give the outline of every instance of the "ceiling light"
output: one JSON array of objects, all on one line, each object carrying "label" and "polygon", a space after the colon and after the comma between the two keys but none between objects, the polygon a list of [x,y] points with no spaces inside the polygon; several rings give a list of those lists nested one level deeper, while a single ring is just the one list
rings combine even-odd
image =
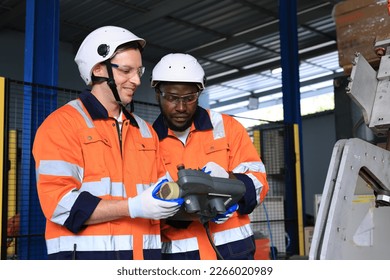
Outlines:
[{"label": "ceiling light", "polygon": [[258,102],[258,98],[253,96],[250,96],[249,98],[248,109],[250,110],[254,110],[258,109],[259,105]]}]

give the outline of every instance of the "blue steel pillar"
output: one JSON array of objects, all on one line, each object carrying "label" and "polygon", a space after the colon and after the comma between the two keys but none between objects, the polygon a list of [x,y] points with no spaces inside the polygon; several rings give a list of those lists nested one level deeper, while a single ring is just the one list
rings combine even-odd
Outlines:
[{"label": "blue steel pillar", "polygon": [[56,87],[58,78],[58,55],[59,33],[59,0],[26,0],[26,9],[25,44],[24,77],[26,84],[24,87],[23,110],[23,121],[21,165],[22,166],[19,195],[20,199],[20,214],[21,222],[20,231],[21,237],[18,243],[18,255],[19,259],[46,259],[46,248],[43,236],[45,225],[45,221],[40,207],[36,189],[35,170],[35,164],[31,153],[33,140],[36,130],[45,117],[57,107],[56,90],[46,87],[33,85],[37,84]]},{"label": "blue steel pillar", "polygon": [[302,153],[301,140],[301,123],[300,100],[299,67],[298,41],[297,30],[297,13],[296,0],[279,0],[279,7],[280,33],[281,51],[282,81],[284,116],[284,120],[286,127],[285,148],[286,170],[286,198],[285,207],[286,231],[290,238],[290,245],[287,249],[287,254],[298,254],[302,255],[303,237],[304,210],[302,201],[304,196],[303,193],[301,169],[303,171],[301,157]]}]

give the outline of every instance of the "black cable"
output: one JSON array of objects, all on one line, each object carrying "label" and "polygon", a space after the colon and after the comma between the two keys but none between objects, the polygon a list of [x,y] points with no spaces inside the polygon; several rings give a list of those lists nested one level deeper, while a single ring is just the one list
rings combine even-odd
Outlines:
[{"label": "black cable", "polygon": [[215,252],[217,255],[217,259],[220,260],[224,260],[224,259],[220,253],[215,245],[210,233],[208,221],[204,222],[202,222],[203,225],[206,231],[208,239]]}]

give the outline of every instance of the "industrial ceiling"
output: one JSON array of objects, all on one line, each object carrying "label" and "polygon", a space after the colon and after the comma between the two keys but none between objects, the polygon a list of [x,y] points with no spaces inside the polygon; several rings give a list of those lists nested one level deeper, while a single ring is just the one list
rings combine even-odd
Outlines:
[{"label": "industrial ceiling", "polygon": [[[208,93],[211,107],[229,113],[238,113],[248,109],[249,96],[257,98],[281,91],[281,73],[273,70],[280,68],[279,2],[274,0],[139,0],[88,0],[84,1],[74,0],[60,0],[60,41],[73,44],[75,51],[87,34],[98,27],[105,25],[121,25],[147,40],[147,46],[143,54],[144,65],[151,68],[167,53],[182,52],[191,54],[197,58],[204,68],[207,76],[207,87],[205,92]],[[306,84],[332,79],[340,70],[338,63],[335,25],[332,15],[333,7],[338,1],[312,0],[297,0],[298,39],[300,63],[300,73],[301,83]],[[0,4],[0,29],[4,28],[24,32],[25,28],[25,1],[11,0],[2,0]]]}]

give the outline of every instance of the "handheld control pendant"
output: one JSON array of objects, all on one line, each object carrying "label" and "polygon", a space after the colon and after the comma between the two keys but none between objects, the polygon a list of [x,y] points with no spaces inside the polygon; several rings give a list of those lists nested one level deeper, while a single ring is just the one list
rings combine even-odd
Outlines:
[{"label": "handheld control pendant", "polygon": [[184,200],[182,207],[177,214],[169,218],[173,220],[182,220],[187,221],[196,220],[200,217],[203,219],[211,219],[220,214],[225,213],[228,208],[239,201],[245,193],[246,189],[242,181],[235,179],[213,177],[206,173],[200,170],[189,169],[185,169],[183,165],[178,168],[178,180],[175,182],[168,182],[162,185],[158,195],[164,199],[170,199],[183,198]]}]

